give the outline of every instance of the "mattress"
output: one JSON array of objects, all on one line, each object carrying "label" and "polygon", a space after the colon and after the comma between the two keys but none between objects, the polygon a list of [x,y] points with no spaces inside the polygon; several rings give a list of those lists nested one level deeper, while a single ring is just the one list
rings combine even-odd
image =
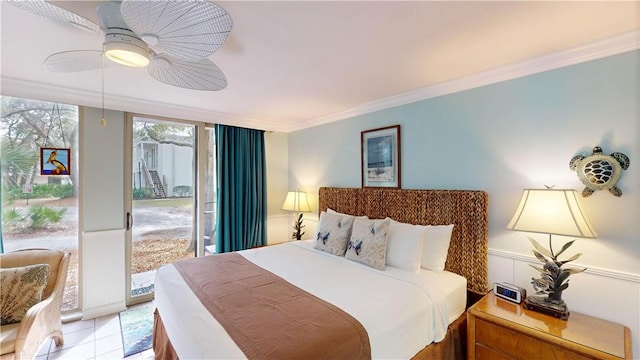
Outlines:
[{"label": "mattress", "polygon": [[[446,334],[447,326],[464,312],[466,301],[466,279],[454,273],[446,272],[437,273],[426,270],[416,273],[389,266],[383,271],[314,249],[312,241],[298,241],[239,252],[246,259],[320,298],[337,306],[351,315],[363,325],[369,336],[373,358],[410,358],[431,342],[442,340]],[[165,265],[157,271],[155,282],[155,302],[171,342],[180,358],[239,359],[245,357],[223,328],[199,301],[173,265]]]}]

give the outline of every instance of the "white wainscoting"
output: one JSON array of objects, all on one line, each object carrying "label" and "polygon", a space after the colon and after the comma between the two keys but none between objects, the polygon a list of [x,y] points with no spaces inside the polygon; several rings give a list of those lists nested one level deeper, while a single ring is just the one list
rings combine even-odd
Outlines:
[{"label": "white wainscoting", "polygon": [[[293,227],[295,218],[293,213],[287,213],[283,214],[273,215],[267,218],[267,244],[272,245],[293,240],[292,239],[292,234],[294,231]],[[303,213],[303,226],[302,231],[304,234],[302,240],[312,239],[315,235],[318,221],[318,216],[314,213]]]},{"label": "white wainscoting", "polygon": [[[292,240],[291,239],[291,231],[288,230],[292,228],[292,224],[293,218],[287,213],[280,213],[282,214],[270,215],[267,218],[267,244],[272,245]],[[291,218],[291,224],[288,222]]]},{"label": "white wainscoting", "polygon": [[90,319],[126,310],[126,302],[125,283],[126,279],[125,270],[125,229],[110,230],[89,232],[82,232],[82,270],[83,300],[82,304],[83,319]]},{"label": "white wainscoting", "polygon": [[[569,285],[562,295],[570,310],[583,313],[625,325],[631,330],[633,359],[640,359],[640,275],[621,272],[598,268],[590,268],[577,263],[570,267],[587,267],[587,271],[577,274],[571,275]],[[538,277],[538,272],[529,265],[540,265],[540,263],[533,255],[529,256],[495,249],[489,249],[489,282],[492,287],[494,282],[508,282],[525,288],[528,294],[535,294],[531,285],[531,277]]]}]

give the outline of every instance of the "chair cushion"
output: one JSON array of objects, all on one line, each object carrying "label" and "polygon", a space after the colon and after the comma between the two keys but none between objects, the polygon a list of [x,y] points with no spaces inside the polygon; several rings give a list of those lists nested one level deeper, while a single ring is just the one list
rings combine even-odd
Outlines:
[{"label": "chair cushion", "polygon": [[15,351],[15,341],[17,337],[17,334],[20,323],[11,324],[5,325],[0,326],[0,355],[11,353]]},{"label": "chair cushion", "polygon": [[0,269],[0,320],[2,325],[20,322],[29,308],[41,301],[43,290],[47,283],[50,272],[50,266],[47,264],[38,264],[23,267],[5,268]]}]

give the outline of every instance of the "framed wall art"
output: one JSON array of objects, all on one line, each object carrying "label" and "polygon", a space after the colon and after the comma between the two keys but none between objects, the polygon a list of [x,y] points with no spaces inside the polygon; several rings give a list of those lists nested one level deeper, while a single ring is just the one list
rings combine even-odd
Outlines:
[{"label": "framed wall art", "polygon": [[50,148],[42,147],[40,150],[40,163],[41,175],[71,175],[71,153],[69,148]]},{"label": "framed wall art", "polygon": [[363,131],[361,133],[361,169],[362,187],[382,187],[401,188],[400,135],[400,125],[386,127]]}]

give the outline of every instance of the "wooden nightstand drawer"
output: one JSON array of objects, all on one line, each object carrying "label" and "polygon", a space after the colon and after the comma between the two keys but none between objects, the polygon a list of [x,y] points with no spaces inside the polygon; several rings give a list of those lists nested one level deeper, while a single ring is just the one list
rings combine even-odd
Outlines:
[{"label": "wooden nightstand drawer", "polygon": [[475,348],[475,359],[478,360],[512,360],[513,358],[497,352],[481,345],[477,344]]},{"label": "wooden nightstand drawer", "polygon": [[490,293],[469,309],[467,313],[467,323],[468,359],[546,359],[569,360],[606,359],[631,359],[630,330],[622,325],[575,312],[571,314],[568,320],[562,320],[522,308],[521,305],[510,303],[502,304],[503,300]]},{"label": "wooden nightstand drawer", "polygon": [[[548,344],[533,338],[524,336],[520,333],[497,325],[481,319],[476,319],[476,344],[484,346],[497,352],[516,358],[530,358],[539,354],[552,354],[557,350]],[[544,356],[549,359],[558,358],[553,356]]]},{"label": "wooden nightstand drawer", "polygon": [[[499,355],[506,358],[521,359],[569,359],[569,353],[562,348],[526,335],[520,332],[503,327],[481,319],[476,319],[475,324],[476,344],[491,350],[494,352],[489,358],[494,358]],[[570,359],[591,359],[577,354]]]}]

